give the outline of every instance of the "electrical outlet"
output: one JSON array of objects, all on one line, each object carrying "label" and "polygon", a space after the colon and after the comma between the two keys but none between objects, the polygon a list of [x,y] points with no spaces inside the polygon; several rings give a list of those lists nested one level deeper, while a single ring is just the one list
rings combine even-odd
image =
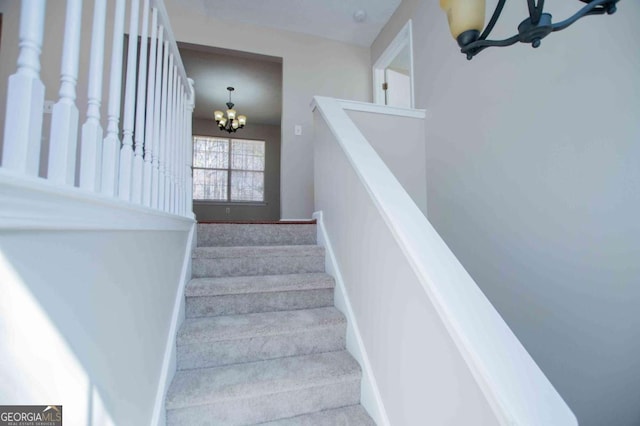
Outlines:
[{"label": "electrical outlet", "polygon": [[229,215],[230,213],[230,207],[227,207],[226,210],[226,214]]},{"label": "electrical outlet", "polygon": [[294,128],[294,134],[297,136],[301,136],[302,134],[302,126],[300,125],[295,125]]},{"label": "electrical outlet", "polygon": [[43,113],[47,114],[51,114],[53,110],[54,102],[55,101],[49,100],[45,100],[43,106]]}]

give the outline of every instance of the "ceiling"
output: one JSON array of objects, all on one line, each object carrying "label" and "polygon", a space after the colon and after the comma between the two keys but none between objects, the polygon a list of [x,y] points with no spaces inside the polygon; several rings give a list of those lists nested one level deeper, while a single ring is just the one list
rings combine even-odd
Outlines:
[{"label": "ceiling", "polygon": [[[182,0],[182,4],[208,16],[217,19],[242,22],[313,35],[363,46],[369,47],[398,6],[401,0],[246,0],[235,0],[231,2],[227,0]],[[365,10],[366,16],[363,22],[355,22],[354,13],[359,10]]]},{"label": "ceiling", "polygon": [[229,93],[226,89],[230,85],[236,89],[232,94],[232,100],[238,113],[248,116],[248,125],[254,123],[259,124],[280,125],[282,105],[282,62],[280,58],[183,43],[179,43],[180,53],[188,76],[193,79],[196,98],[194,117],[213,120],[213,110],[225,111]]}]

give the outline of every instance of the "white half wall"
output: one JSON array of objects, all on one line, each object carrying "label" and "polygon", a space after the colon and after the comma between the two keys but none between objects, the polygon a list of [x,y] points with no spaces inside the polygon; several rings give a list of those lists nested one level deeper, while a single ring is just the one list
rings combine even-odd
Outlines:
[{"label": "white half wall", "polygon": [[578,425],[574,415],[481,291],[344,110],[339,100],[316,97],[314,103],[316,124],[315,161],[316,206],[323,211],[321,227],[330,258],[336,260],[332,266],[350,301],[348,315],[354,318],[360,333],[358,353],[369,360],[363,364],[368,382],[379,384],[379,397],[392,424],[412,425],[433,424]]},{"label": "white half wall", "polygon": [[55,189],[41,180],[22,180],[0,174],[0,368],[0,405],[63,404],[64,423],[74,425],[149,425],[154,414],[158,417],[158,388],[164,389],[165,379],[171,376],[168,342],[174,342],[179,315],[176,309],[183,294],[179,290],[188,274],[188,237],[194,221],[118,201],[114,202],[70,188]]},{"label": "white half wall", "polygon": [[[329,236],[332,248],[360,334],[361,339],[390,424],[412,426],[422,424],[455,424],[496,425],[497,420],[491,408],[423,290],[412,269],[370,196],[316,109],[316,149],[315,154],[317,183],[316,206],[323,211],[324,228]],[[338,187],[342,189],[337,194],[333,189]]]}]

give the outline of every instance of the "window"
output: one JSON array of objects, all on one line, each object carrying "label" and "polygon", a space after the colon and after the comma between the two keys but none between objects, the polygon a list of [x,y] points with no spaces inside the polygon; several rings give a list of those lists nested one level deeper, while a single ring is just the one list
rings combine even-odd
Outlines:
[{"label": "window", "polygon": [[204,136],[194,136],[193,165],[193,199],[199,200],[231,202],[264,202],[264,195],[265,142],[257,140],[230,139]]}]

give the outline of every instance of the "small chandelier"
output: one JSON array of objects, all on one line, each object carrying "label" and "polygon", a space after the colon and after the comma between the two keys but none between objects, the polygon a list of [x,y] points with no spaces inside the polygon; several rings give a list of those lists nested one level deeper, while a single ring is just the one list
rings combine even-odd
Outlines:
[{"label": "small chandelier", "polygon": [[529,17],[520,23],[518,27],[518,34],[503,40],[486,40],[498,20],[505,4],[506,0],[499,0],[495,10],[486,28],[483,31],[485,12],[485,0],[440,0],[440,6],[447,14],[451,32],[461,48],[461,52],[470,60],[477,54],[490,46],[505,47],[520,42],[530,44],[535,48],[539,47],[542,39],[552,32],[563,30],[584,16],[607,14],[612,15],[616,10],[616,5],[619,0],[578,0],[586,4],[572,16],[561,22],[553,23],[551,14],[543,13],[544,0],[527,0]]},{"label": "small chandelier", "polygon": [[231,102],[231,93],[235,90],[234,87],[227,87],[229,94],[229,102],[226,103],[227,109],[225,117],[223,112],[218,110],[214,111],[214,118],[220,130],[230,133],[236,132],[238,129],[242,129],[246,124],[248,118],[244,115],[238,115],[234,107],[234,103]]}]

